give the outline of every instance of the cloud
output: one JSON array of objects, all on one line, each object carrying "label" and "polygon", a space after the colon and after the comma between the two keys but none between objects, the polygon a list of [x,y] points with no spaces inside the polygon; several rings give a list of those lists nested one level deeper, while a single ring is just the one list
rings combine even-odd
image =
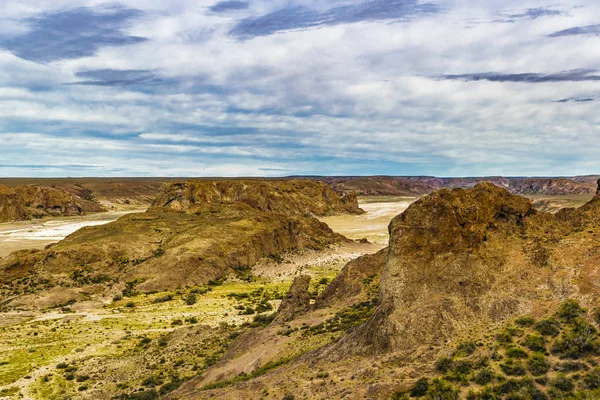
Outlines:
[{"label": "cloud", "polygon": [[210,11],[217,13],[224,12],[232,10],[241,10],[249,8],[249,3],[242,1],[238,1],[232,0],[230,1],[221,1],[210,7]]},{"label": "cloud", "polygon": [[534,83],[569,82],[600,81],[600,75],[596,75],[597,70],[591,70],[584,69],[580,70],[574,70],[548,74],[534,73],[526,73],[506,74],[494,72],[461,74],[459,75],[447,75],[443,77],[446,79],[472,81],[479,81],[484,80],[494,82],[511,82]]},{"label": "cloud", "polygon": [[[112,24],[98,36],[97,17],[93,17],[88,51],[64,57],[68,44],[48,40],[62,55],[54,60],[26,60],[6,51],[0,51],[0,175],[163,175],[174,176],[418,174],[453,175],[510,175],[594,173],[598,167],[598,114],[595,100],[600,92],[599,51],[595,35],[576,35],[557,41],[547,35],[572,26],[587,26],[600,18],[600,3],[583,0],[580,8],[561,0],[550,7],[539,0],[508,1],[440,0],[435,2],[340,0],[254,0],[245,8],[230,12],[214,12],[215,0],[202,5],[190,0],[118,0],[118,5],[98,7],[99,0],[68,0],[8,0],[0,5],[0,14],[14,21],[0,41],[24,37],[38,29],[32,21],[57,16],[115,15],[130,9],[132,15]],[[123,37],[145,39],[133,45],[112,44],[102,38]],[[239,25],[249,28],[243,36],[231,36]],[[99,168],[74,170],[69,165],[93,165]],[[512,25],[495,22],[514,15]],[[76,43],[84,32],[74,24]],[[538,9],[563,11],[559,14],[534,11]]]},{"label": "cloud", "polygon": [[555,32],[547,36],[552,38],[568,36],[577,36],[581,35],[594,36],[600,36],[600,24],[598,25],[591,25],[571,28]]},{"label": "cloud", "polygon": [[29,31],[21,35],[0,40],[0,46],[12,52],[23,59],[39,62],[50,62],[58,60],[92,56],[100,48],[104,46],[118,46],[135,44],[145,42],[145,38],[127,35],[123,31],[131,21],[142,16],[141,11],[114,6],[113,7],[91,8],[78,8],[46,13],[29,18],[25,21],[29,27]]},{"label": "cloud", "polygon": [[513,14],[509,15],[510,18],[519,19],[535,19],[547,16],[555,16],[563,14],[561,11],[547,8],[537,7],[539,8],[528,8],[525,12],[518,14]]},{"label": "cloud", "polygon": [[403,20],[413,18],[419,15],[439,12],[439,7],[431,3],[420,3],[415,0],[372,0],[355,5],[342,6],[323,11],[318,11],[302,6],[287,7],[256,18],[250,17],[241,21],[231,30],[231,34],[238,37],[248,37],[269,35],[277,32],[296,29],[307,29],[322,26],[378,20]]},{"label": "cloud", "polygon": [[568,102],[583,103],[592,102],[596,100],[592,97],[572,97],[568,98],[564,98],[556,101],[558,103],[570,103]]}]

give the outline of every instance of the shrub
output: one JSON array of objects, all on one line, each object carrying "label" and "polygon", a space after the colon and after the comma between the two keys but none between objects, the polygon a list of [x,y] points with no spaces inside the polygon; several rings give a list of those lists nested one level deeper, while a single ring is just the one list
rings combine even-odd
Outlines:
[{"label": "shrub", "polygon": [[168,295],[158,297],[155,299],[154,299],[153,303],[161,303],[170,301],[174,299],[174,295],[172,294],[166,294]]},{"label": "shrub", "polygon": [[65,369],[69,366],[67,365],[69,364],[62,362],[56,365],[57,370],[58,369]]},{"label": "shrub", "polygon": [[491,382],[494,378],[494,374],[492,370],[488,368],[485,368],[481,370],[473,377],[474,382],[478,384],[479,385],[483,386]]},{"label": "shrub", "polygon": [[596,331],[594,327],[581,319],[572,321],[572,326],[569,332],[563,335],[562,339],[556,342],[552,348],[552,352],[560,355],[564,358],[578,359],[587,355],[598,353],[599,345],[596,339]]},{"label": "shrub", "polygon": [[576,318],[583,314],[586,310],[581,307],[577,301],[570,299],[568,299],[561,304],[558,315],[561,318],[567,321],[572,321]]},{"label": "shrub", "polygon": [[75,380],[78,382],[84,382],[90,379],[90,377],[86,375],[77,375]]},{"label": "shrub", "polygon": [[184,300],[187,305],[194,305],[197,301],[196,295],[192,293],[191,293],[187,295]]},{"label": "shrub", "polygon": [[558,363],[554,368],[555,371],[566,372],[574,372],[583,370],[587,370],[589,368],[586,364],[579,362],[574,362],[568,361],[566,362]]},{"label": "shrub", "polygon": [[454,371],[458,374],[466,374],[470,373],[472,368],[472,364],[471,361],[467,360],[461,360],[454,363]]},{"label": "shrub", "polygon": [[526,374],[526,371],[521,362],[512,359],[508,359],[505,363],[500,364],[500,367],[502,370],[506,375],[515,376],[522,376]]},{"label": "shrub", "polygon": [[136,306],[134,302],[132,301],[130,301],[126,303],[125,306],[125,307],[130,308],[134,308]]},{"label": "shrub", "polygon": [[573,390],[574,388],[574,384],[572,380],[564,375],[559,375],[556,379],[551,382],[551,385],[555,388],[561,391],[565,392],[569,392]]},{"label": "shrub", "polygon": [[440,400],[459,400],[459,391],[447,382],[441,379],[436,378],[432,382],[427,392],[427,396],[429,399]]},{"label": "shrub", "polygon": [[421,397],[426,395],[429,388],[429,380],[426,378],[420,378],[415,384],[411,390],[410,392],[410,396],[413,397]]},{"label": "shrub", "polygon": [[468,356],[474,353],[476,349],[476,345],[475,342],[471,341],[466,341],[468,342],[463,342],[459,344],[456,348],[455,355],[459,357],[463,357]]},{"label": "shrub", "polygon": [[518,326],[524,327],[528,327],[533,325],[535,321],[532,317],[527,316],[523,316],[516,319],[515,322]]},{"label": "shrub", "polygon": [[545,356],[542,354],[537,353],[532,355],[528,362],[528,368],[531,373],[535,376],[539,376],[544,374],[548,371],[550,366],[547,362]]},{"label": "shrub", "polygon": [[524,345],[531,350],[539,352],[545,352],[546,348],[545,344],[546,344],[544,337],[538,334],[533,334],[527,336],[524,341]]},{"label": "shrub", "polygon": [[436,370],[439,372],[445,373],[449,371],[452,368],[453,364],[452,358],[444,357],[438,360],[435,366]]},{"label": "shrub", "polygon": [[505,331],[506,332],[502,332],[496,335],[496,340],[500,343],[505,344],[512,343],[512,335],[509,333]]},{"label": "shrub", "polygon": [[538,322],[535,326],[535,329],[541,334],[545,336],[549,336],[556,337],[560,332],[560,326],[559,322],[554,319],[547,319]]},{"label": "shrub", "polygon": [[275,313],[267,315],[262,314],[255,316],[251,325],[251,326],[256,327],[265,326],[269,324],[273,321],[275,317]]},{"label": "shrub", "polygon": [[121,294],[117,294],[113,297],[113,301],[116,301],[114,302],[122,300],[123,296]]},{"label": "shrub", "polygon": [[257,313],[261,313],[272,310],[273,308],[273,307],[269,302],[265,301],[262,302],[256,306],[256,311]]},{"label": "shrub", "polygon": [[513,358],[527,358],[528,356],[527,352],[525,352],[522,348],[516,347],[512,347],[508,349],[507,348],[506,354],[508,357]]},{"label": "shrub", "polygon": [[600,368],[596,367],[587,373],[584,377],[584,384],[585,384],[587,388],[594,390],[595,389],[599,389],[600,387]]}]

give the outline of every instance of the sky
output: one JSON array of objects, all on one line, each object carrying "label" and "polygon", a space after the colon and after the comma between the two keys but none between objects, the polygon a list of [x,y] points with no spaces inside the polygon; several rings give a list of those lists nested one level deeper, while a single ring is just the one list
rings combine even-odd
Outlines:
[{"label": "sky", "polygon": [[600,3],[596,0],[318,0],[120,0],[113,2],[90,0],[0,0],[0,176],[270,176],[315,175],[564,176],[600,173]]}]

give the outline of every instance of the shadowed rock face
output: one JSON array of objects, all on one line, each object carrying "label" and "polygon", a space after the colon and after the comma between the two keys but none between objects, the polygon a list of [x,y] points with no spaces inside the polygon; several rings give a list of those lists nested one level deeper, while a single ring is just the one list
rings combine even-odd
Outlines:
[{"label": "shadowed rock face", "polygon": [[24,220],[49,216],[72,216],[85,214],[87,212],[100,212],[105,211],[101,206],[91,201],[84,200],[64,191],[50,188],[42,188],[34,186],[20,186],[13,188],[4,185],[0,185],[0,222]]},{"label": "shadowed rock face", "polygon": [[[567,293],[583,290],[562,280],[562,272],[557,274],[551,267],[569,269],[575,264],[554,265],[554,260],[572,251],[566,239],[580,231],[597,219],[600,202],[597,197],[579,210],[566,210],[555,216],[536,212],[528,200],[488,183],[481,183],[470,189],[441,190],[416,202],[390,223],[390,247],[380,281],[380,305],[370,320],[344,340],[348,346],[366,353],[375,353],[416,348],[421,345],[440,345],[470,324],[491,323],[505,319],[535,307],[540,298],[559,300]],[[591,259],[584,264],[592,268]]]}]

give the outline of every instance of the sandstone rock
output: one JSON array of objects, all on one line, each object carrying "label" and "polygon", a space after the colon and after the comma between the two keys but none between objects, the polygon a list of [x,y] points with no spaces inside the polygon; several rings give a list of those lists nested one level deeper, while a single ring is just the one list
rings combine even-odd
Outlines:
[{"label": "sandstone rock", "polygon": [[310,294],[308,290],[311,278],[307,275],[302,275],[295,278],[288,292],[278,308],[274,323],[282,323],[287,322],[293,319],[295,314],[307,310],[310,306]]},{"label": "sandstone rock", "polygon": [[321,216],[344,213],[350,213],[359,214],[365,212],[358,207],[356,195],[352,194],[341,196],[322,183],[304,180],[280,180],[276,181],[256,180],[233,180],[229,181],[198,181],[176,182],[165,185],[161,190],[151,206],[155,208],[166,208],[178,211],[187,211],[192,212],[196,208],[215,203],[224,204],[243,203],[261,211],[287,215],[306,215]]},{"label": "sandstone rock", "polygon": [[0,185],[0,222],[23,220],[51,216],[70,216],[81,215],[87,212],[99,212],[106,211],[99,205],[93,202],[79,198],[67,192],[61,190],[50,188],[44,188],[30,185],[26,186],[20,186],[13,188],[6,186]]}]

